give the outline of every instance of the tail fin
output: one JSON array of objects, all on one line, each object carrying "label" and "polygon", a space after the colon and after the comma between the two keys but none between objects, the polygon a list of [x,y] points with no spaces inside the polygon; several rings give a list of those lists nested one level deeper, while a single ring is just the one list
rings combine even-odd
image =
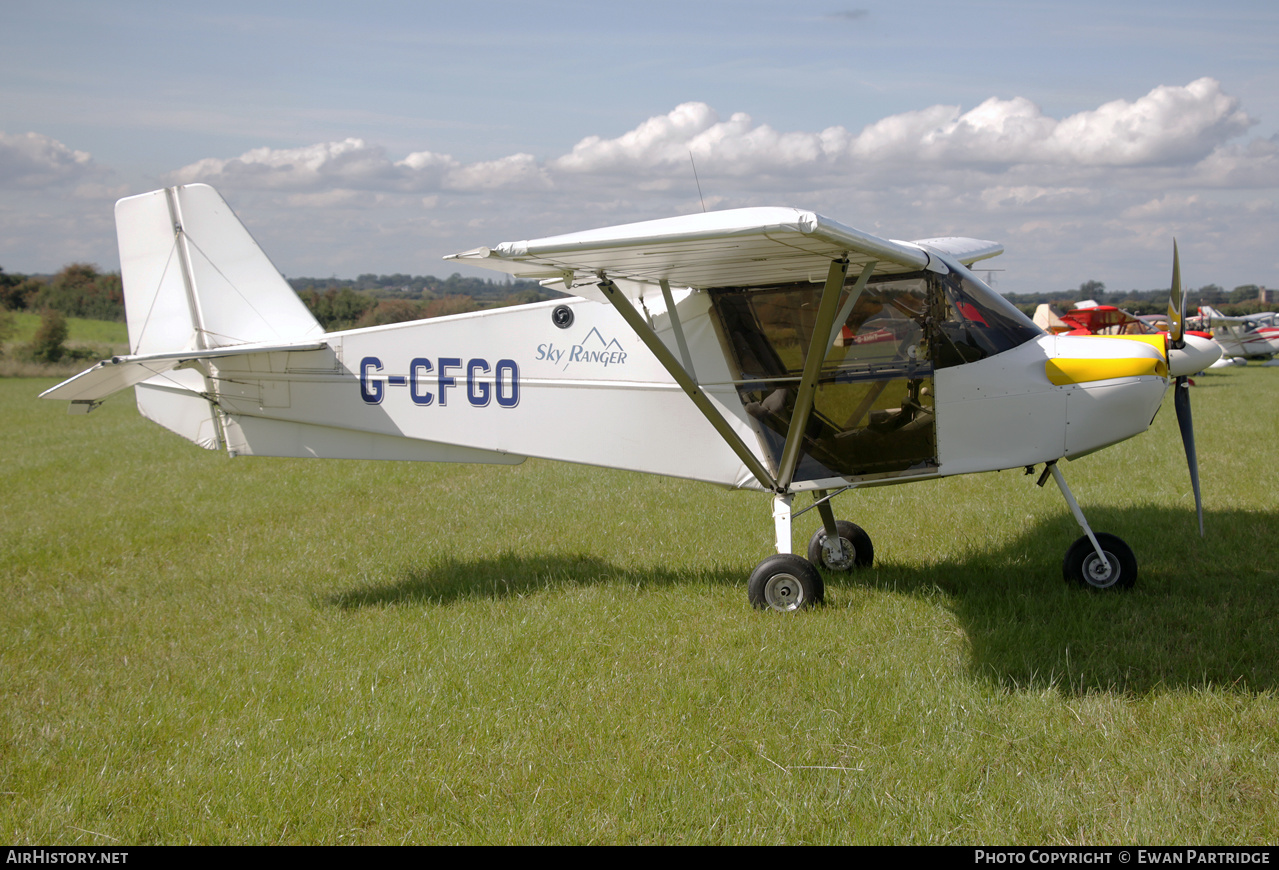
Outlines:
[{"label": "tail fin", "polygon": [[206,370],[185,365],[190,360],[258,350],[313,345],[325,332],[216,191],[207,185],[197,184],[164,189],[119,200],[115,209],[131,356],[107,361],[45,392],[41,397],[72,400],[72,410],[87,411],[111,393],[136,385],[137,404],[143,416],[209,449],[222,447],[221,428]]},{"label": "tail fin", "polygon": [[207,185],[195,184],[156,191],[119,200],[115,212],[131,350],[136,355],[225,347],[244,343],[294,341],[319,337],[324,331],[216,191]]}]

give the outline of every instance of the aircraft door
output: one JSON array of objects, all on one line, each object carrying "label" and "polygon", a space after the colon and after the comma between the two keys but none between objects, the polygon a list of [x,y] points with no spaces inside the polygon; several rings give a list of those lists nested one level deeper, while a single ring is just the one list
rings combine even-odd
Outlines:
[{"label": "aircraft door", "polygon": [[[945,301],[932,272],[870,281],[838,327],[823,362],[794,480],[798,482],[836,477],[865,478],[927,472],[937,468],[934,418],[932,328],[936,308]],[[822,285],[799,283],[766,288],[712,290],[712,300],[739,374],[738,391],[746,411],[758,422],[757,429],[775,468],[781,456],[816,319]],[[841,312],[854,282],[850,277],[841,302]]]}]

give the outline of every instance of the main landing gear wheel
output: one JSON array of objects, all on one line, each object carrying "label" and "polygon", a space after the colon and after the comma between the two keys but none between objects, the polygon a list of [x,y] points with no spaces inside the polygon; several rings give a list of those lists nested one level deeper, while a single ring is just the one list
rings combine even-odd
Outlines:
[{"label": "main landing gear wheel", "polygon": [[844,556],[832,561],[824,546],[828,536],[824,527],[819,527],[810,540],[807,552],[809,561],[815,565],[830,571],[847,572],[871,566],[874,554],[872,542],[868,534],[860,527],[852,522],[841,520],[836,522],[836,528],[843,545]]},{"label": "main landing gear wheel", "polygon": [[1102,533],[1096,535],[1098,543],[1105,554],[1109,567],[1098,556],[1090,540],[1086,535],[1075,541],[1067,551],[1063,565],[1064,576],[1066,580],[1091,589],[1128,589],[1135,584],[1137,577],[1137,564],[1134,554],[1125,542],[1113,535]]},{"label": "main landing gear wheel", "polygon": [[748,581],[748,598],[755,608],[787,612],[809,608],[821,602],[824,595],[824,582],[812,563],[800,556],[792,554],[777,554],[767,558],[756,567]]}]

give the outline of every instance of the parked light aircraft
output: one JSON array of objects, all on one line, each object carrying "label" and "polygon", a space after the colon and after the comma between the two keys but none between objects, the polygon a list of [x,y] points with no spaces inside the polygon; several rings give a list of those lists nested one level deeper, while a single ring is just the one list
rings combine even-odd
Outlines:
[{"label": "parked light aircraft", "polygon": [[1125,335],[1150,334],[1159,331],[1139,318],[1115,306],[1101,305],[1089,300],[1081,303],[1075,308],[1063,313],[1046,303],[1038,305],[1033,319],[1036,324],[1053,334],[1086,335]]},{"label": "parked light aircraft", "polygon": [[[1053,334],[1084,335],[1136,335],[1168,332],[1167,315],[1153,315],[1137,316],[1115,306],[1103,305],[1088,300],[1063,313],[1046,303],[1038,306],[1033,319],[1036,324]],[[1187,329],[1186,333],[1207,339],[1211,339],[1211,333]]]},{"label": "parked light aircraft", "polygon": [[[1033,318],[1036,324],[1051,334],[1129,336],[1166,334],[1168,330],[1168,319],[1166,315],[1147,315],[1139,317],[1114,306],[1100,305],[1090,299],[1079,303],[1076,308],[1063,313],[1046,303],[1038,305]],[[1185,335],[1200,338],[1217,347],[1217,354],[1221,352],[1211,333],[1197,330],[1185,329]],[[1223,357],[1212,364],[1210,368],[1234,364]]]},{"label": "parked light aircraft", "polygon": [[[1052,476],[1084,533],[1066,552],[1066,578],[1094,588],[1129,587],[1137,577],[1136,557],[1119,537],[1092,532],[1058,465],[1147,430],[1168,386],[1211,362],[1212,347],[1182,335],[1183,311],[1175,256],[1170,339],[1049,336],[974,276],[967,266],[1003,251],[999,244],[958,237],[905,242],[877,238],[810,212],[787,208],[753,208],[698,214],[470,250],[451,259],[561,286],[574,296],[564,300],[325,334],[218,194],[206,185],[185,185],[122,199],[116,209],[131,354],[105,361],[42,394],[87,412],[111,393],[134,385],[141,414],[204,447],[242,455],[517,463],[530,456],[662,474],[768,493],[772,499],[776,554],[761,561],[748,580],[748,599],[758,607],[785,611],[806,607],[823,599],[823,570],[844,571],[871,565],[874,545],[861,526],[835,518],[830,500],[845,490],[1044,464],[1039,484]],[[802,556],[792,551],[793,500],[809,494],[823,522]],[[1175,402],[1199,506],[1188,390],[1177,388]]]},{"label": "parked light aircraft", "polygon": [[1228,317],[1209,306],[1200,306],[1197,321],[1203,328],[1212,330],[1214,338],[1222,348],[1222,361],[1230,360],[1241,366],[1248,360],[1269,360],[1279,353],[1279,327],[1273,323],[1273,314],[1248,317]]}]

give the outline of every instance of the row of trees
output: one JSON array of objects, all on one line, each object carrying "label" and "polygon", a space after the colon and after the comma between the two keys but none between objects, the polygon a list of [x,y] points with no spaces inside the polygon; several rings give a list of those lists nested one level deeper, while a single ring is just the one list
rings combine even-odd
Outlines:
[{"label": "row of trees", "polygon": [[30,276],[6,274],[0,267],[0,307],[13,311],[39,311],[50,309],[61,312],[64,316],[99,320],[124,321],[124,300],[122,283],[118,273],[100,273],[94,265],[75,262],[52,276]]},{"label": "row of trees", "polygon": [[[464,277],[456,273],[445,279],[428,276],[364,274],[355,279],[290,278],[289,284],[327,330],[386,324],[543,300],[562,295],[529,281],[496,281]],[[124,321],[123,289],[119,273],[101,273],[93,264],[72,263],[53,276],[7,274],[0,267],[0,310],[56,311],[67,317],[117,321]],[[1107,292],[1104,282],[1092,280],[1060,293],[1007,294],[1008,299],[1029,314],[1044,301],[1064,310],[1087,298],[1139,314],[1161,313],[1166,306],[1168,290]],[[1189,305],[1211,304],[1229,315],[1245,315],[1268,309],[1258,300],[1258,285],[1245,284],[1228,291],[1213,283],[1189,291]]]},{"label": "row of trees", "polygon": [[367,290],[356,290],[349,286],[318,288],[313,285],[295,289],[299,296],[319,322],[328,330],[371,326],[447,315],[549,299],[562,294],[546,292],[532,282],[519,282],[532,287],[498,296],[479,297],[467,294],[452,294],[411,297],[380,297]]},{"label": "row of trees", "polygon": [[[1082,283],[1079,288],[1056,293],[1020,294],[1005,294],[1008,299],[1026,313],[1032,314],[1039,304],[1048,303],[1063,311],[1073,308],[1078,302],[1090,299],[1100,304],[1111,305],[1137,315],[1161,314],[1166,311],[1169,289],[1141,291],[1135,290],[1108,292],[1103,282],[1092,280]],[[1211,305],[1229,316],[1245,316],[1274,308],[1261,302],[1259,298],[1261,288],[1254,284],[1241,285],[1228,292],[1217,284],[1208,284],[1196,289],[1186,288],[1188,308],[1192,312],[1198,305]]]},{"label": "row of trees", "polygon": [[537,283],[523,280],[498,282],[486,279],[465,277],[456,272],[444,280],[433,276],[415,276],[402,274],[378,275],[367,273],[353,279],[330,279],[300,278],[287,280],[314,315],[327,330],[372,326],[544,300],[561,294],[546,291]]},{"label": "row of trees", "polygon": [[[289,282],[317,319],[329,330],[391,323],[548,299],[561,294],[543,290],[537,283],[526,281],[502,282],[464,277],[456,273],[449,277],[365,274],[354,280],[301,278]],[[0,267],[0,311],[59,311],[63,316],[123,322],[125,314],[122,283],[119,273],[103,273],[91,264],[72,263],[53,276],[8,274]]]},{"label": "row of trees", "polygon": [[459,295],[427,300],[381,299],[347,288],[336,290],[331,288],[322,292],[313,288],[298,292],[299,296],[319,322],[329,331],[347,328],[373,326],[478,310],[480,306],[473,298]]},{"label": "row of trees", "polygon": [[315,290],[326,292],[331,289],[339,291],[347,289],[382,299],[431,299],[452,296],[468,296],[489,304],[499,303],[510,297],[532,292],[539,294],[543,292],[537,282],[507,279],[503,281],[466,277],[456,272],[444,280],[431,275],[417,276],[403,274],[379,275],[365,273],[354,279],[321,279],[304,277],[288,279],[295,291]]},{"label": "row of trees", "polygon": [[14,311],[40,311],[41,319],[31,342],[15,349],[18,356],[39,363],[54,363],[66,359],[86,359],[94,352],[67,348],[65,344],[68,332],[66,317],[114,321],[124,321],[123,289],[120,276],[114,273],[99,273],[93,265],[77,263],[69,265],[54,276],[29,276],[8,274],[0,267],[0,356],[6,352],[5,343],[17,332]]}]

